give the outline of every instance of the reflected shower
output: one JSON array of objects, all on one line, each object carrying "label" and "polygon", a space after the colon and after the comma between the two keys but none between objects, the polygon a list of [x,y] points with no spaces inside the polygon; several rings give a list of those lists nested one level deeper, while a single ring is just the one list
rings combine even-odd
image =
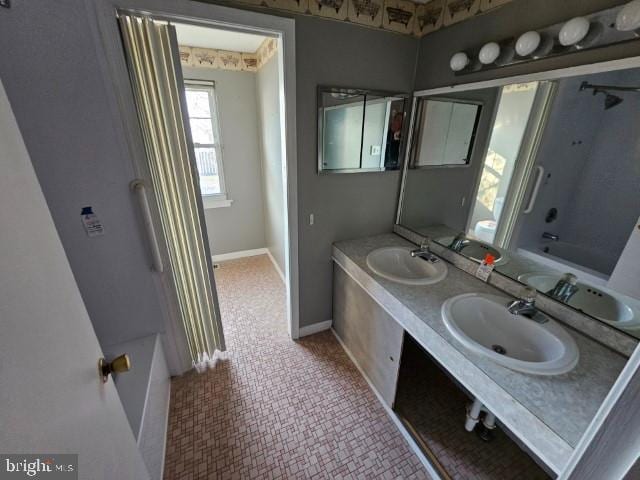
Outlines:
[{"label": "reflected shower", "polygon": [[591,89],[594,96],[600,93],[605,94],[605,111],[616,106],[623,102],[623,98],[613,94],[609,91],[631,92],[640,93],[640,87],[619,86],[609,85],[594,85],[584,81],[580,86],[580,91]]}]

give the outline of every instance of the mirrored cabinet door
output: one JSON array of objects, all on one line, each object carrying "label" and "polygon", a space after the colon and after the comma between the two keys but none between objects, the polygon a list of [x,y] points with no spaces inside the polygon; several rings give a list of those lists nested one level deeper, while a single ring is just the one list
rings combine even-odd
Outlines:
[{"label": "mirrored cabinet door", "polygon": [[456,100],[421,98],[416,102],[415,154],[411,164],[412,168],[431,166],[466,165],[470,160],[482,105],[478,103]]},{"label": "mirrored cabinet door", "polygon": [[320,87],[318,91],[318,171],[324,173],[347,173],[398,170],[402,161],[408,97],[404,95],[355,89],[345,89],[329,87]]}]

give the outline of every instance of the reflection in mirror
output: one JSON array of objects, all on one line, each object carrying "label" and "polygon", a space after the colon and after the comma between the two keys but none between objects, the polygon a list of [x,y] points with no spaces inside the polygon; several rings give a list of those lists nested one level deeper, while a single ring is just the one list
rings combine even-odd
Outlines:
[{"label": "reflection in mirror", "polygon": [[[447,93],[446,100],[473,101],[483,104],[476,122],[476,137],[468,168],[428,169],[406,169],[399,223],[479,263],[488,252],[496,258],[496,270],[553,298],[608,324],[640,338],[640,227],[640,146],[637,133],[640,128],[640,68],[498,87]],[[434,132],[414,132],[408,156],[416,155],[423,147],[421,140]],[[440,101],[437,95],[420,102]],[[420,129],[430,128],[426,122]]]},{"label": "reflection in mirror", "polygon": [[320,87],[318,91],[318,167],[320,172],[345,173],[372,171],[399,170],[400,164],[407,97],[403,95],[355,89],[345,89],[329,87]]},{"label": "reflection in mirror", "polygon": [[462,165],[468,164],[470,159],[481,109],[481,104],[456,100],[420,98],[416,101],[415,146],[410,167],[415,168],[427,166]]}]

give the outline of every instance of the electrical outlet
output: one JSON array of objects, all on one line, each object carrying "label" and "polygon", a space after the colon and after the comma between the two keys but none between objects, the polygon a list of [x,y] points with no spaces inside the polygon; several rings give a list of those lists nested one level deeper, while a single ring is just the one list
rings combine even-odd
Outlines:
[{"label": "electrical outlet", "polygon": [[11,1],[9,0],[0,0],[0,7],[10,8],[11,6]]},{"label": "electrical outlet", "polygon": [[382,154],[381,153],[381,146],[379,145],[371,145],[370,150],[370,155],[374,156]]}]

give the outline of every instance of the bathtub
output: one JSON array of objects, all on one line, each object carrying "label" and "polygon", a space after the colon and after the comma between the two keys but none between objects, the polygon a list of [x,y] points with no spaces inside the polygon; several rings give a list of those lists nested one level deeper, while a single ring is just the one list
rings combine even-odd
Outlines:
[{"label": "bathtub", "polygon": [[[604,268],[610,261],[604,254],[598,251],[592,250],[565,242],[559,241],[557,242],[542,242],[538,245],[534,247],[522,248],[518,248],[517,253],[562,273],[572,273],[587,283],[599,286],[606,286],[609,276],[601,272],[600,268]],[[604,271],[608,271],[605,267]]]}]

